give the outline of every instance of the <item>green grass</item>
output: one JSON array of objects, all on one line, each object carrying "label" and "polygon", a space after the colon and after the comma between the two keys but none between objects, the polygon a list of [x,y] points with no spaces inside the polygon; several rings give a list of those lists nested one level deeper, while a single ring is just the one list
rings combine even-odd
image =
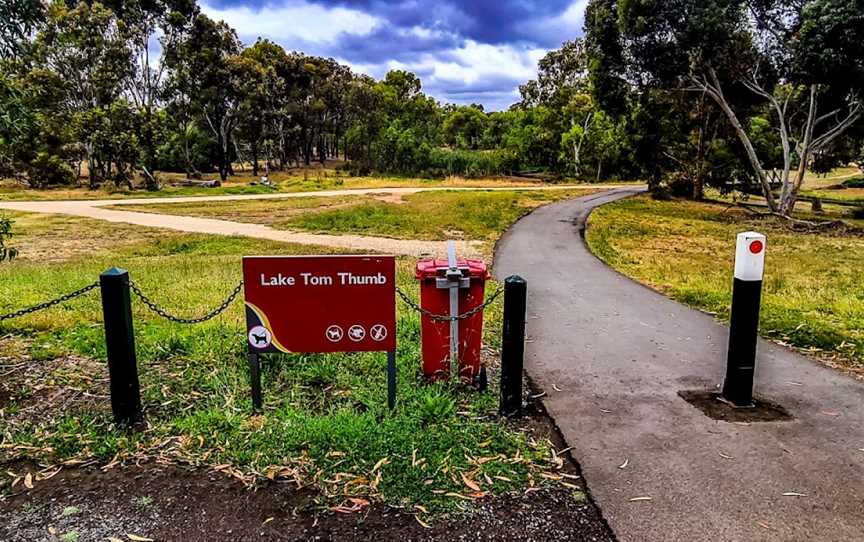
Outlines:
[{"label": "green grass", "polygon": [[406,239],[439,240],[457,239],[494,241],[515,221],[538,206],[565,198],[590,194],[591,188],[547,191],[437,191],[412,194],[401,197],[384,194],[379,195],[320,198],[298,198],[294,199],[197,203],[164,203],[116,207],[121,209],[169,214],[198,216],[267,224],[279,229],[306,230],[323,233],[349,233]]},{"label": "green grass", "polygon": [[[300,215],[280,223],[275,227],[301,229],[322,232],[343,232],[367,235],[379,235],[400,238],[443,240],[456,238],[474,240],[494,240],[516,220],[540,205],[575,195],[573,191],[535,192],[471,192],[442,191],[427,193],[421,193],[405,196],[402,204],[377,201],[368,201],[350,207]],[[578,191],[583,195],[590,192]]]},{"label": "green grass", "polygon": [[[359,495],[407,507],[422,505],[432,514],[453,511],[468,502],[454,495],[470,495],[462,475],[482,486],[483,492],[500,493],[542,482],[539,473],[552,468],[548,444],[495,419],[496,391],[493,385],[487,393],[419,383],[419,318],[400,305],[398,309],[398,410],[387,411],[384,354],[328,355],[284,355],[267,358],[263,371],[265,406],[262,416],[250,416],[242,304],[236,303],[218,319],[198,326],[183,326],[161,320],[136,300],[133,306],[139,366],[147,428],[133,434],[115,428],[111,419],[99,296],[97,292],[35,315],[0,323],[0,458],[0,462],[26,458],[50,465],[69,460],[126,461],[164,460],[216,466],[247,479],[284,478],[320,489],[322,507]],[[47,233],[58,245],[95,226],[91,221],[73,219],[42,226],[34,215],[19,215],[21,260],[0,265],[0,313],[42,301],[96,280],[100,272],[111,266],[126,267],[140,287],[172,312],[197,316],[220,302],[240,280],[242,255],[315,253],[324,250],[238,238],[177,234],[154,239],[134,226],[110,225],[113,236],[125,241],[47,262],[26,257]],[[500,325],[500,302],[487,315],[486,344],[496,347]],[[410,292],[416,290],[411,260],[398,261],[398,285]],[[8,490],[11,479],[0,473],[0,492]]]},{"label": "green grass", "polygon": [[846,189],[820,190],[808,191],[803,194],[809,196],[819,197],[825,202],[836,201],[846,203],[858,204],[864,207],[864,187],[851,187]]},{"label": "green grass", "polygon": [[715,313],[722,319],[728,319],[736,233],[754,229],[767,234],[769,243],[761,318],[761,335],[820,354],[856,371],[864,370],[864,263],[864,237],[796,233],[774,220],[756,219],[725,206],[678,201],[661,203],[642,196],[602,207],[591,216],[587,237],[592,250],[607,263],[631,277],[657,288],[679,301]]},{"label": "green grass", "polygon": [[[259,180],[248,172],[231,177],[220,187],[210,188],[174,186],[166,183],[162,190],[151,192],[142,189],[130,190],[109,185],[96,190],[74,187],[56,187],[34,190],[13,181],[0,179],[0,200],[70,200],[152,198],[227,195],[237,195],[302,192],[312,191],[396,187],[508,187],[535,186],[542,183],[533,180],[512,178],[466,179],[455,177],[444,179],[431,179],[404,177],[352,177],[347,174],[331,169],[310,168],[306,170],[294,170],[272,173],[269,180],[275,185],[271,187],[250,184]],[[182,176],[170,175],[166,177],[174,181],[182,181]]]}]

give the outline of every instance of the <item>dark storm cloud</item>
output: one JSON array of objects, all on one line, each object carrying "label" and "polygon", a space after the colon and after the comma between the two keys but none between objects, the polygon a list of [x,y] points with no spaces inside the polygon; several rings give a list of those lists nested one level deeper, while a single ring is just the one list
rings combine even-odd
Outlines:
[{"label": "dark storm cloud", "polygon": [[437,0],[416,0],[389,2],[364,0],[325,1],[317,0],[318,5],[348,7],[376,15],[398,26],[427,26],[431,23],[458,31],[463,37],[483,43],[508,43],[518,39],[545,43],[548,39],[543,32],[525,31],[524,22],[552,17],[563,13],[573,1],[569,0],[528,1],[524,0],[480,0],[464,2],[450,2]]},{"label": "dark storm cloud", "polygon": [[381,26],[375,28],[370,34],[362,36],[348,34],[344,34],[331,46],[332,54],[352,62],[368,64],[375,64],[391,60],[410,61],[425,53],[443,51],[458,47],[465,41],[459,35],[448,32],[432,32],[427,36],[418,35],[401,27],[389,26]]},{"label": "dark storm cloud", "polygon": [[[237,27],[243,41],[251,42],[260,35],[273,39],[288,48],[347,61],[378,78],[396,63],[413,71],[422,78],[426,91],[442,100],[462,103],[481,102],[491,109],[503,109],[517,99],[517,86],[532,75],[534,58],[526,56],[532,51],[557,48],[563,40],[581,35],[580,3],[574,0],[482,0],[459,2],[450,0],[203,0],[205,11],[216,11]],[[304,27],[328,27],[327,14],[347,10],[359,17],[372,17],[377,22],[366,32],[346,30],[321,39],[303,32]],[[250,21],[249,13],[235,21],[230,20],[237,10],[250,10],[253,20],[256,13],[271,13],[298,6],[314,6],[319,20],[288,18],[278,23],[279,31],[274,30],[272,19],[265,30]],[[465,68],[454,71],[453,66]],[[482,77],[471,74],[482,73]]]}]

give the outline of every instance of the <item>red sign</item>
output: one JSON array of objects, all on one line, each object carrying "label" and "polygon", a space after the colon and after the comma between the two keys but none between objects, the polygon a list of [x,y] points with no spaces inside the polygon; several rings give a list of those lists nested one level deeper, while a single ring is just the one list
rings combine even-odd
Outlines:
[{"label": "red sign", "polygon": [[309,353],[393,351],[396,347],[395,288],[395,258],[391,256],[302,256],[298,257],[245,257],[243,261],[247,332],[250,349],[255,352],[286,352]]}]

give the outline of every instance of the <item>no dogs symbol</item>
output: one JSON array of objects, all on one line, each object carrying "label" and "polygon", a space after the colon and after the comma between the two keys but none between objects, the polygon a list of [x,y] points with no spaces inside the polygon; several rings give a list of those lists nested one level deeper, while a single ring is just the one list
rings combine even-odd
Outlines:
[{"label": "no dogs symbol", "polygon": [[249,331],[248,339],[251,346],[258,349],[265,349],[271,345],[272,341],[272,333],[266,328],[262,326],[256,326]]}]

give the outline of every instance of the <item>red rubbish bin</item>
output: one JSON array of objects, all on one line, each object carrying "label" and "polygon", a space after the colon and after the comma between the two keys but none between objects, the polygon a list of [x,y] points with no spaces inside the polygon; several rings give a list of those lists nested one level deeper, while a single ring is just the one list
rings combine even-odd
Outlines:
[{"label": "red rubbish bin", "polygon": [[[483,304],[485,291],[485,282],[491,277],[483,261],[453,258],[456,262],[455,270],[449,260],[422,260],[417,263],[416,276],[420,282],[420,295],[421,307],[435,315],[450,316],[451,289],[458,290],[458,303],[457,314],[463,314]],[[447,379],[450,374],[451,354],[451,322],[438,320],[424,314],[421,319],[421,332],[424,375],[433,380]],[[472,382],[480,373],[480,354],[482,342],[483,310],[458,322],[458,350],[459,374],[462,380]]]}]

